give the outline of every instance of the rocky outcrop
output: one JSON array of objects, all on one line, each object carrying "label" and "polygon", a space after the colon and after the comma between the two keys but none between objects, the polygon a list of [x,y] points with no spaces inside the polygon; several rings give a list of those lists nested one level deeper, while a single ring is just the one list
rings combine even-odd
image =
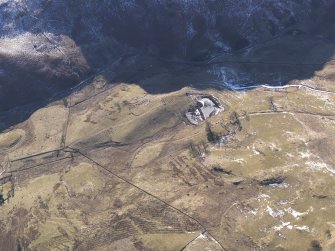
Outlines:
[{"label": "rocky outcrop", "polygon": [[197,103],[196,105],[191,107],[185,114],[186,117],[190,123],[194,125],[198,125],[200,121],[206,120],[210,117],[216,115],[221,112],[225,110],[224,109],[220,104],[219,100],[213,96],[211,95],[204,95],[197,98]]}]

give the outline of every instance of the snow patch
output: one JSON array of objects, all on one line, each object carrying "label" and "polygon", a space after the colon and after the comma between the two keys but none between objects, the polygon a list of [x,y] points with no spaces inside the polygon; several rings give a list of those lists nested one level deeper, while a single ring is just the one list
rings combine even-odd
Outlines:
[{"label": "snow patch", "polygon": [[309,232],[310,231],[308,226],[299,226],[295,225],[295,228],[302,231],[306,231]]},{"label": "snow patch", "polygon": [[274,226],[273,228],[278,231],[282,230],[284,227],[290,226],[290,222],[281,222],[281,224],[277,226]]},{"label": "snow patch", "polygon": [[274,218],[276,218],[284,216],[285,212],[283,210],[279,210],[273,209],[269,206],[268,205],[266,210],[268,214]]},{"label": "snow patch", "polygon": [[308,161],[307,160],[306,165],[308,165],[310,168],[320,170],[325,170],[333,174],[335,174],[335,168],[330,167],[328,164],[322,162]]},{"label": "snow patch", "polygon": [[259,210],[260,209],[254,209],[252,210],[251,210],[247,213],[254,215],[254,216],[257,215],[257,214]]},{"label": "snow patch", "polygon": [[289,184],[284,182],[285,183],[278,184],[274,183],[276,184],[271,184],[268,186],[273,187],[284,188],[288,188],[289,186]]},{"label": "snow patch", "polygon": [[257,199],[258,203],[259,202],[262,200],[268,201],[267,200],[269,197],[270,199],[270,196],[266,194],[261,194],[259,195],[258,195],[256,199]]},{"label": "snow patch", "polygon": [[285,209],[284,210],[284,211],[290,214],[295,218],[298,219],[302,216],[307,215],[309,212],[309,210],[305,212],[299,212],[295,210],[290,207]]},{"label": "snow patch", "polygon": [[306,152],[299,152],[300,156],[303,158],[309,158],[313,156],[313,154],[312,154],[308,151]]},{"label": "snow patch", "polygon": [[295,156],[291,153],[286,153],[287,156],[291,158],[293,158]]},{"label": "snow patch", "polygon": [[280,147],[276,147],[278,146],[274,143],[270,143],[269,146],[272,151],[278,150],[276,151],[281,151],[281,148]]},{"label": "snow patch", "polygon": [[254,145],[252,148],[252,150],[255,155],[259,155],[261,153],[257,150],[256,149]]},{"label": "snow patch", "polygon": [[274,230],[279,231],[285,228],[289,229],[290,230],[294,229],[302,231],[310,232],[310,228],[307,226],[291,225],[291,223],[289,222],[281,222],[281,224],[273,227]]},{"label": "snow patch", "polygon": [[244,159],[240,158],[238,159],[234,159],[231,161],[239,163],[240,164],[246,163],[246,161]]}]

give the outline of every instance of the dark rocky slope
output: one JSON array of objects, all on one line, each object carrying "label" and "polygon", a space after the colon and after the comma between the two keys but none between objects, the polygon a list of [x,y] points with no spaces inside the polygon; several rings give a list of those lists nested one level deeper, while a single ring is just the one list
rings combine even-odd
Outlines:
[{"label": "dark rocky slope", "polygon": [[120,58],[126,53],[152,55],[167,59],[203,60],[219,52],[233,54],[244,48],[256,45],[284,34],[289,35],[304,34],[317,36],[323,39],[334,39],[334,19],[335,0],[252,0],[248,1],[222,0],[208,1],[190,0],[126,0],[85,1],[75,0],[1,0],[0,7],[0,111],[5,111],[14,107],[52,97],[57,92],[67,89],[96,70]]}]

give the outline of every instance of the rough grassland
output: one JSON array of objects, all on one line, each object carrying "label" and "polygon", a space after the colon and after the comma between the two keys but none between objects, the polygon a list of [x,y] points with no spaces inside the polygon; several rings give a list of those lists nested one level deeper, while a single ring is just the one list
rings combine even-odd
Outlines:
[{"label": "rough grassland", "polygon": [[[228,250],[312,250],[320,245],[325,250],[335,250],[335,210],[334,206],[335,142],[333,134],[335,130],[335,94],[315,91],[293,87],[275,91],[262,87],[246,91],[220,91],[212,89],[200,90],[187,87],[175,92],[164,94],[149,94],[136,84],[115,84],[107,88],[101,86],[97,77],[92,84],[68,97],[68,102],[52,104],[35,112],[28,120],[14,127],[0,135],[0,151],[12,161],[7,171],[13,175],[14,197],[0,208],[0,246],[5,250],[100,250],[178,250],[187,244],[186,250],[221,250],[220,244]],[[195,97],[204,93],[218,97],[225,111],[196,126],[189,125],[183,114],[195,103]],[[334,87],[323,81],[314,83],[313,87],[330,90]],[[214,141],[209,137],[209,128],[219,139]],[[319,76],[328,72],[330,66],[326,66],[325,72],[318,72]],[[48,152],[37,156],[27,157],[41,152]]]}]

